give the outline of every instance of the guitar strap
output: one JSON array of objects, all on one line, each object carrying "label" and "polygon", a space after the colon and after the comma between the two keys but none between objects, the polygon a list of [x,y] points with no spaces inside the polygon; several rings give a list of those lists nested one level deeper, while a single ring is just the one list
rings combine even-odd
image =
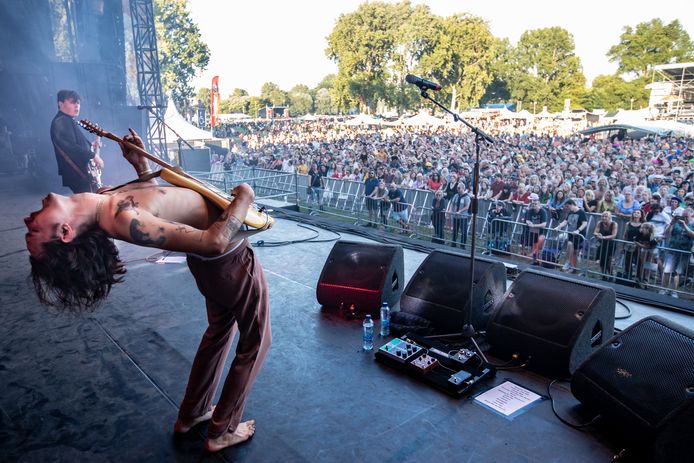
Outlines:
[{"label": "guitar strap", "polygon": [[54,144],[56,149],[67,163],[79,174],[81,178],[90,184],[90,190],[93,190],[92,186],[93,184],[91,179],[80,169],[78,167],[70,157],[56,144]]},{"label": "guitar strap", "polygon": [[157,171],[141,177],[119,185],[105,189],[102,189],[97,192],[100,194],[110,192],[120,189],[121,187],[135,183],[143,182],[161,176],[161,170],[157,170]]}]

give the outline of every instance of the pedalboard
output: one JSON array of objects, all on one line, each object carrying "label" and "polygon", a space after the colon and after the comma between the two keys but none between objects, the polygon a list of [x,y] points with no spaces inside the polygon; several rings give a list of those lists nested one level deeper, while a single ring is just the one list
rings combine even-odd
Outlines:
[{"label": "pedalboard", "polygon": [[466,348],[451,349],[447,345],[437,343],[413,334],[409,334],[399,338],[395,338],[382,346],[375,352],[375,358],[379,361],[405,373],[419,378],[456,397],[461,397],[469,393],[476,384],[483,379],[495,375],[495,369],[483,360],[474,350]]}]

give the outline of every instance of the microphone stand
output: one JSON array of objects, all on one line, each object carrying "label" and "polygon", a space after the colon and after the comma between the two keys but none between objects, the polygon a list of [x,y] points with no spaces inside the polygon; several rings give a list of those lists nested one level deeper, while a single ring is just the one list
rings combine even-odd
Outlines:
[{"label": "microphone stand", "polygon": [[[470,340],[474,346],[477,352],[484,361],[488,363],[487,359],[474,338],[476,331],[472,323],[474,276],[476,245],[476,227],[478,211],[479,169],[479,162],[480,144],[482,140],[493,145],[496,140],[477,127],[468,122],[455,112],[447,108],[429,95],[426,87],[420,87],[422,97],[430,101],[453,117],[455,121],[461,122],[469,128],[475,135],[475,157],[473,171],[473,194],[471,199],[470,208],[472,215],[472,231],[469,271],[469,292],[468,309],[464,316],[465,322],[460,333],[455,333],[452,335],[458,335]],[[434,337],[449,337],[450,335],[439,335]]]},{"label": "microphone stand", "polygon": [[153,106],[142,106],[138,108],[147,109],[150,114],[152,115],[166,127],[175,135],[177,136],[178,154],[178,161],[179,166],[181,163],[181,142],[185,143],[191,150],[195,150],[193,146],[191,146],[189,142],[181,137],[179,133],[166,123],[165,120],[156,113]]}]

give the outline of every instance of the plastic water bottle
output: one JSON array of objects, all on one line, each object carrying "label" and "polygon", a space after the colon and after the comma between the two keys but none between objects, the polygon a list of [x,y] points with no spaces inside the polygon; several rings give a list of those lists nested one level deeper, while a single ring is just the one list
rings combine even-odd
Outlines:
[{"label": "plastic water bottle", "polygon": [[373,349],[374,329],[374,324],[371,315],[367,315],[363,323],[363,350],[369,351]]},{"label": "plastic water bottle", "polygon": [[380,335],[384,337],[390,335],[390,310],[389,306],[387,302],[383,302],[380,311]]}]

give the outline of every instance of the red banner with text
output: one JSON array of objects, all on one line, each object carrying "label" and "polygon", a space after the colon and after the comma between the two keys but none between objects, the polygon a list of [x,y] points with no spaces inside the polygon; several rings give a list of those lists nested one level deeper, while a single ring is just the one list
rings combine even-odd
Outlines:
[{"label": "red banner with text", "polygon": [[219,76],[214,76],[212,80],[212,85],[210,95],[211,100],[210,103],[210,111],[211,127],[214,127],[218,125],[218,115],[220,96],[219,97],[218,82]]}]

